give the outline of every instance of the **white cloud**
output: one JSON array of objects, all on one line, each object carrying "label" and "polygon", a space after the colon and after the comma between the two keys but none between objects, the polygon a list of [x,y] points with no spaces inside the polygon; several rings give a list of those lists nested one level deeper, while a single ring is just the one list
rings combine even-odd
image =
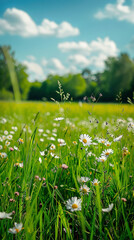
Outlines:
[{"label": "white cloud", "polygon": [[115,4],[107,4],[103,10],[102,11],[98,11],[95,15],[95,18],[99,19],[103,19],[107,18],[112,19],[114,18],[120,21],[123,21],[124,20],[134,24],[134,1],[132,0],[132,4],[133,5],[129,6],[123,4],[127,1],[123,0],[117,0]]},{"label": "white cloud", "polygon": [[85,42],[66,42],[60,43],[58,44],[58,48],[63,52],[73,52],[80,53],[85,55],[89,55],[93,53],[102,53],[108,56],[110,55],[115,56],[117,55],[118,50],[116,45],[114,41],[111,40],[107,37],[103,39],[99,38],[96,39],[98,40],[94,40],[89,43]]},{"label": "white cloud", "polygon": [[47,59],[43,59],[42,62],[41,62],[44,67],[44,69],[45,73],[50,74],[57,74],[62,75],[66,73],[67,73],[68,70],[67,69],[61,62],[58,58],[52,58],[48,60]]},{"label": "white cloud", "polygon": [[59,42],[58,47],[62,52],[66,52],[70,51],[83,53],[87,54],[85,53],[89,53],[90,49],[91,51],[89,44],[87,42],[81,41],[79,42],[66,42],[60,43]]},{"label": "white cloud", "polygon": [[41,81],[45,79],[46,77],[42,68],[39,64],[34,62],[25,60],[26,61],[21,62],[27,67],[29,76],[29,81],[31,81],[31,82],[35,80],[37,80]]},{"label": "white cloud", "polygon": [[42,35],[45,36],[54,36],[60,38],[79,35],[78,34],[80,33],[78,28],[73,27],[70,23],[66,22],[65,21],[59,24],[56,23],[47,19],[43,19],[41,25],[37,25],[31,17],[24,11],[14,8],[7,8],[5,12],[3,18],[4,19],[0,19],[0,34],[2,35],[7,33],[13,35],[18,35],[24,37],[30,37]]},{"label": "white cloud", "polygon": [[107,58],[108,57],[104,54],[99,54],[96,56],[92,56],[86,57],[82,55],[76,54],[77,55],[72,55],[68,57],[69,62],[70,61],[72,65],[77,67],[77,68],[82,70],[83,68],[90,67],[88,68],[92,67],[96,69],[97,70],[101,70],[103,69],[105,64],[104,63]]},{"label": "white cloud", "polygon": [[69,23],[67,22],[62,22],[57,29],[57,34],[56,32],[57,37],[61,38],[71,36],[75,36],[80,34],[78,33],[80,33],[78,28],[71,27],[73,26]]},{"label": "white cloud", "polygon": [[84,56],[79,54],[75,54],[75,55],[68,56],[70,57],[68,58],[71,63],[77,65],[78,66],[85,67],[89,65],[90,64],[90,60]]},{"label": "white cloud", "polygon": [[28,59],[32,61],[35,61],[36,60],[35,56],[31,55],[28,55],[27,58]]},{"label": "white cloud", "polygon": [[[71,64],[76,66],[80,68],[81,69],[85,67],[90,67],[100,71],[101,70],[104,68],[105,60],[110,56],[117,56],[119,50],[118,49],[114,41],[111,40],[107,37],[103,39],[99,38],[96,40],[91,41],[90,43],[84,42],[69,42],[61,43],[58,45],[59,49],[63,52],[69,52],[73,53],[68,58],[69,62],[71,62]],[[83,47],[84,45],[85,47],[85,48]]]}]

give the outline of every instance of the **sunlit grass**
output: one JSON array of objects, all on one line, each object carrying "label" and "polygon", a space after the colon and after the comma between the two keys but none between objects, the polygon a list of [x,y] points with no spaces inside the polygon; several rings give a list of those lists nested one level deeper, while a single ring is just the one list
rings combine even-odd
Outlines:
[{"label": "sunlit grass", "polygon": [[[0,139],[4,135],[6,139],[0,142],[2,148],[0,152],[8,154],[6,158],[0,158],[0,176],[2,184],[0,186],[0,212],[4,212],[8,213],[15,211],[12,215],[12,219],[0,219],[0,239],[37,239],[41,240],[48,239],[117,239],[133,239],[134,236],[133,227],[134,220],[133,215],[134,211],[133,204],[134,196],[133,187],[134,167],[133,163],[134,155],[134,107],[130,105],[110,104],[54,103],[21,102],[19,103],[9,102],[1,102],[0,107],[1,111],[0,116]],[[82,200],[81,211],[69,211],[66,206],[66,201],[73,197],[76,197]],[[79,140],[80,134],[88,134],[96,145],[84,146]],[[78,180],[82,177],[87,177],[91,179],[85,183],[90,189],[89,194],[81,194],[80,187],[83,183]],[[8,232],[9,228],[13,228],[14,222],[23,223],[23,229],[14,235]],[[97,160],[105,149],[112,149],[113,153],[109,155],[105,162],[98,162]],[[102,138],[111,143],[108,147],[103,144],[98,142],[97,138]],[[110,203],[114,204],[113,209],[108,212],[103,212],[102,209],[107,209]],[[6,146],[7,136],[13,135],[12,140],[8,140],[10,145]],[[58,139],[63,139],[67,145],[62,146]],[[92,185],[93,179],[98,179],[98,185]],[[63,117],[63,121],[54,121],[58,117]],[[112,141],[117,137],[123,135],[119,141]],[[53,150],[49,149],[53,143],[57,147]],[[17,141],[20,137],[25,142],[21,144]],[[68,168],[62,168],[62,164],[66,164]],[[14,146],[18,147],[20,151],[14,149]],[[23,164],[23,168],[19,167],[19,163]],[[44,156],[40,154],[45,150]],[[3,132],[7,130],[9,134]],[[124,146],[128,150],[123,150]],[[18,127],[16,131],[14,127]]]}]

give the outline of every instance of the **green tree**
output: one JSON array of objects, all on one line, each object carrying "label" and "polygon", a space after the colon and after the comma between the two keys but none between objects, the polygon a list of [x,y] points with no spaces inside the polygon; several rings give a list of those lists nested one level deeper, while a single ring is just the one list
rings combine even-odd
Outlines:
[{"label": "green tree", "polygon": [[121,54],[120,56],[115,58],[111,57],[106,60],[105,65],[105,69],[101,76],[101,91],[103,94],[105,102],[106,101],[115,101],[116,97],[119,92],[121,90],[124,96],[126,94],[124,93],[131,90],[132,83],[134,76],[134,64],[133,60],[131,60],[127,54]]}]

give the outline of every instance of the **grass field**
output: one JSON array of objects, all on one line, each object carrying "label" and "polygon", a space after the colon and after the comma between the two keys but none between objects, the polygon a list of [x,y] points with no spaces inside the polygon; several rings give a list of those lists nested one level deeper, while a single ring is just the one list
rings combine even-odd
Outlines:
[{"label": "grass field", "polygon": [[125,240],[134,238],[134,142],[134,105],[110,104],[46,103],[29,102],[15,103],[0,102],[0,177],[1,181],[0,190],[0,239],[5,240],[11,239],[42,240],[60,239],[67,240],[92,240],[96,239]]}]

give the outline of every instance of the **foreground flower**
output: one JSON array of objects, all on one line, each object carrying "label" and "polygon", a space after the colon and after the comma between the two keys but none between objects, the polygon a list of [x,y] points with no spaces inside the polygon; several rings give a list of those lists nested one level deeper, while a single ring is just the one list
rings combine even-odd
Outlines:
[{"label": "foreground flower", "polygon": [[24,143],[23,139],[20,138],[19,137],[18,142],[22,144],[23,143]]},{"label": "foreground flower", "polygon": [[15,227],[9,229],[8,232],[12,234],[15,234],[21,231],[22,229],[23,224],[21,223],[16,223],[15,221],[15,225],[14,223]]},{"label": "foreground flower", "polygon": [[0,155],[1,157],[2,158],[7,158],[7,154],[3,152],[2,151]]},{"label": "foreground flower", "polygon": [[81,178],[77,180],[81,183],[85,183],[89,181],[91,179],[87,177],[81,177]]},{"label": "foreground flower", "polygon": [[80,187],[80,190],[81,194],[86,195],[88,195],[89,191],[90,193],[90,188],[86,185],[84,183],[84,185]]},{"label": "foreground flower", "polygon": [[94,186],[98,186],[100,182],[100,181],[97,180],[99,179],[94,179],[92,182],[92,183]]},{"label": "foreground flower", "polygon": [[127,199],[126,198],[122,198],[120,199],[124,202],[127,202]]},{"label": "foreground flower", "polygon": [[4,219],[9,218],[7,219],[12,219],[11,214],[12,216],[12,211],[11,213],[1,212],[0,213],[0,219]]},{"label": "foreground flower", "polygon": [[63,169],[67,169],[68,167],[66,164],[62,164],[61,167]]},{"label": "foreground flower", "polygon": [[102,155],[103,156],[99,157],[97,161],[100,162],[105,162],[107,160],[106,156]]},{"label": "foreground flower", "polygon": [[65,146],[66,144],[64,139],[58,139],[59,146]]},{"label": "foreground flower", "polygon": [[16,163],[15,162],[14,167],[18,167],[23,168],[23,163]]},{"label": "foreground flower", "polygon": [[101,155],[102,156],[106,156],[107,157],[111,154],[113,154],[113,150],[111,149],[106,149],[108,150],[104,150]]},{"label": "foreground flower", "polygon": [[66,208],[72,212],[76,211],[80,211],[81,209],[81,204],[82,200],[81,199],[77,199],[77,197],[72,197],[71,199],[67,200],[66,207]]},{"label": "foreground flower", "polygon": [[57,147],[53,144],[51,144],[50,149],[51,150],[55,150],[56,148]]},{"label": "foreground flower", "polygon": [[110,204],[108,208],[102,209],[103,212],[110,212],[113,208],[114,205],[112,204],[114,203]]},{"label": "foreground flower", "polygon": [[86,134],[81,134],[79,140],[81,143],[82,141],[83,146],[90,146],[92,144],[92,140],[90,136]]}]

